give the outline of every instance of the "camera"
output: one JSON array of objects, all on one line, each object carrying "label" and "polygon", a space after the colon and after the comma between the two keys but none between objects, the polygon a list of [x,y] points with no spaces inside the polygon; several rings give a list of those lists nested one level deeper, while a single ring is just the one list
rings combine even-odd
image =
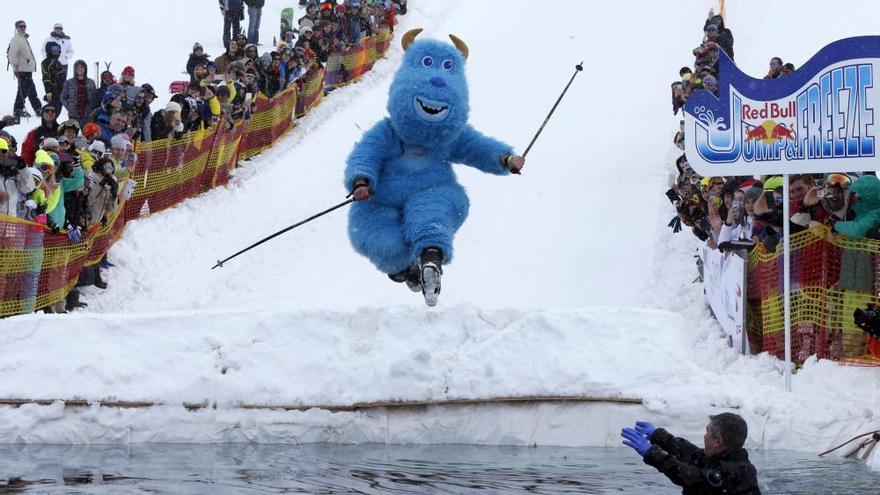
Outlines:
[{"label": "camera", "polygon": [[868,304],[866,309],[857,308],[854,312],[854,323],[862,330],[870,336],[876,338],[880,338],[880,309],[874,304]]}]

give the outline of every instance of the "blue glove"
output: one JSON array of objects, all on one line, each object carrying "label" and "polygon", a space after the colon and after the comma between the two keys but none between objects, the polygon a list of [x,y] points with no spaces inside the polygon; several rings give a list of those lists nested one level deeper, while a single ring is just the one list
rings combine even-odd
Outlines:
[{"label": "blue glove", "polygon": [[625,439],[622,443],[636,450],[643,458],[651,448],[650,442],[640,433],[634,429],[630,428],[623,428],[620,435]]},{"label": "blue glove", "polygon": [[78,243],[81,239],[81,229],[76,226],[69,225],[67,231],[68,229],[68,235],[70,242],[74,243]]},{"label": "blue glove", "polygon": [[650,441],[651,438],[656,429],[654,425],[648,422],[638,421],[636,423],[635,430],[643,435]]}]

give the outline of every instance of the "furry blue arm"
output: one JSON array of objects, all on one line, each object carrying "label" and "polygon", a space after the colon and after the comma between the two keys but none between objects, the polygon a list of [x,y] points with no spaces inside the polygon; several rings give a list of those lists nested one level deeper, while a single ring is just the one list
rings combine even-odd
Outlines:
[{"label": "furry blue arm", "polygon": [[513,154],[513,148],[507,144],[486,136],[468,125],[453,145],[450,160],[456,163],[460,163],[471,166],[485,172],[500,175],[509,175],[509,170],[501,165],[500,158],[506,154]]},{"label": "furry blue arm", "polygon": [[355,179],[366,178],[374,190],[377,186],[378,178],[386,160],[400,153],[400,143],[394,132],[389,119],[387,118],[378,123],[363,135],[362,139],[356,144],[348,158],[345,172],[344,183],[347,191],[353,191]]}]

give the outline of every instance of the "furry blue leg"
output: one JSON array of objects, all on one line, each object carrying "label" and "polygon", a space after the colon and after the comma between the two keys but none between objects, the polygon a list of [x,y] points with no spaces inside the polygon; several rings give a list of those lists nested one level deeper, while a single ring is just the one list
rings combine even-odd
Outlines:
[{"label": "furry blue leg", "polygon": [[455,233],[461,226],[467,217],[469,206],[469,201],[463,188],[456,183],[452,183],[427,189],[411,195],[404,204],[403,213],[403,235],[405,239],[411,246],[411,257],[416,260],[425,248],[434,247],[441,249],[444,255],[445,264],[451,261],[453,253],[453,238]]},{"label": "furry blue leg", "polygon": [[400,212],[397,208],[379,205],[370,201],[361,201],[353,204],[349,214],[349,236],[353,246],[357,252],[369,258],[378,269],[386,273],[395,273],[405,270],[416,260],[411,255],[411,250],[402,233],[403,229]]}]

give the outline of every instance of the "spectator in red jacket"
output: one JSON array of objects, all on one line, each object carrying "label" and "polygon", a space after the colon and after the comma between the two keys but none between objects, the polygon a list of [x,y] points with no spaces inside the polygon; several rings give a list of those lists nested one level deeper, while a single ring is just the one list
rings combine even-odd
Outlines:
[{"label": "spectator in red jacket", "polygon": [[57,110],[54,106],[47,104],[41,109],[41,124],[28,133],[22,147],[22,157],[28,165],[33,164],[36,152],[40,144],[45,138],[50,137],[57,138],[59,134],[57,118]]}]

